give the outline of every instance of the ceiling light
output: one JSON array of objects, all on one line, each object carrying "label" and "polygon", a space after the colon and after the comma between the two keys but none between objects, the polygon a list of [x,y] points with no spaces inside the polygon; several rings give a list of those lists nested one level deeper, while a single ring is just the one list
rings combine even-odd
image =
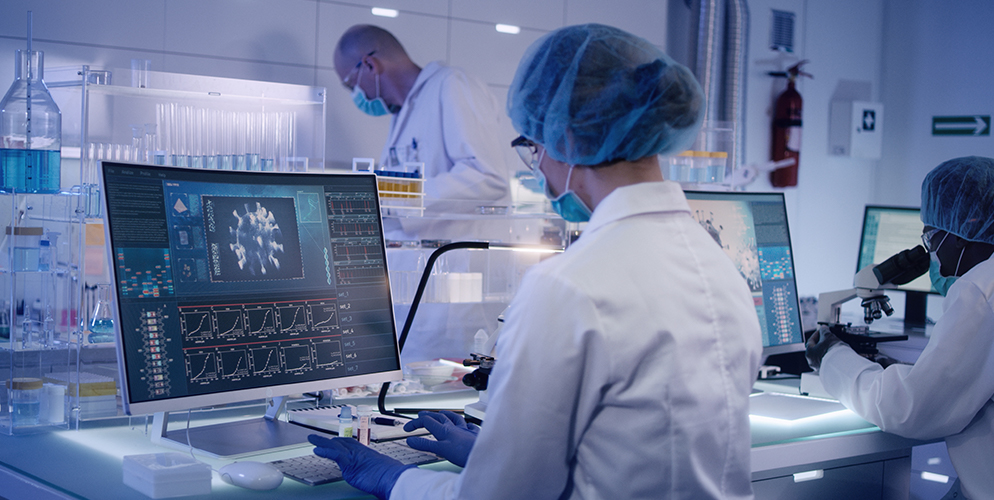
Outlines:
[{"label": "ceiling light", "polygon": [[500,24],[496,24],[496,31],[503,33],[512,34],[518,34],[520,31],[520,27],[514,25]]},{"label": "ceiling light", "polygon": [[383,17],[395,18],[399,15],[399,11],[394,9],[381,8],[377,7],[373,7],[371,10],[373,15]]}]

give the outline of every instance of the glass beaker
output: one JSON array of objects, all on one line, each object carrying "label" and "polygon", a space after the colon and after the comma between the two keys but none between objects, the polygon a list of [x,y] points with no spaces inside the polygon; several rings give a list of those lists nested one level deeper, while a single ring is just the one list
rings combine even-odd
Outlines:
[{"label": "glass beaker", "polygon": [[43,384],[42,379],[32,378],[13,378],[7,382],[8,396],[13,427],[31,426],[40,424],[41,395]]},{"label": "glass beaker", "polygon": [[106,284],[99,284],[96,289],[97,297],[97,302],[92,314],[90,322],[90,333],[87,338],[89,343],[97,343],[112,342],[115,340],[114,333],[114,314],[112,308],[110,292],[110,285]]},{"label": "glass beaker", "polygon": [[15,79],[0,104],[0,190],[21,192],[54,193],[59,192],[61,181],[61,113],[43,80],[43,52],[16,50]]}]

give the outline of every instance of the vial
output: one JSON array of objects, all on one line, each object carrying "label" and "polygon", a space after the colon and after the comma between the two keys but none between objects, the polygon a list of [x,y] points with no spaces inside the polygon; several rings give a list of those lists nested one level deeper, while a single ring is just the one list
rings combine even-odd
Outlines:
[{"label": "vial", "polygon": [[357,405],[358,423],[357,438],[361,444],[369,445],[370,441],[370,419],[373,411],[369,405]]},{"label": "vial", "polygon": [[41,404],[41,397],[43,382],[37,378],[14,378],[7,382],[9,401],[13,427],[33,426],[40,424]]},{"label": "vial", "polygon": [[347,406],[341,407],[339,418],[339,437],[353,437],[353,426],[351,408]]}]

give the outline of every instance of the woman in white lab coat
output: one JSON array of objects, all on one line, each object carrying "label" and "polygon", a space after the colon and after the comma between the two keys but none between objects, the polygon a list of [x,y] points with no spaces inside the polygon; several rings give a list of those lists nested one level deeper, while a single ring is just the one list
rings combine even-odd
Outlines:
[{"label": "woman in white lab coat", "polygon": [[965,497],[974,500],[994,497],[994,328],[994,259],[989,259],[994,249],[994,159],[979,157],[965,157],[947,161],[931,171],[923,181],[921,218],[926,225],[923,242],[931,257],[930,275],[935,289],[945,296],[943,313],[933,328],[929,341],[914,365],[894,364],[885,368],[858,355],[833,335],[823,330],[809,340],[807,355],[809,362],[818,372],[826,390],[859,415],[888,432],[922,440],[944,438]]},{"label": "woman in white lab coat", "polygon": [[588,221],[582,237],[563,254],[531,268],[511,305],[497,348],[485,423],[479,431],[453,415],[424,414],[405,428],[426,427],[438,441],[410,438],[410,445],[436,452],[464,468],[460,474],[407,468],[345,439],[312,438],[317,454],[337,460],[348,483],[387,499],[625,498],[752,499],[748,397],[757,372],[761,349],[760,328],[749,289],[730,260],[693,218],[679,185],[663,180],[656,155],[678,153],[689,145],[699,129],[704,104],[701,90],[691,74],[643,39],[604,25],[583,25],[559,29],[538,40],[525,54],[508,94],[508,112],[521,137],[513,141],[560,214],[569,221]]}]

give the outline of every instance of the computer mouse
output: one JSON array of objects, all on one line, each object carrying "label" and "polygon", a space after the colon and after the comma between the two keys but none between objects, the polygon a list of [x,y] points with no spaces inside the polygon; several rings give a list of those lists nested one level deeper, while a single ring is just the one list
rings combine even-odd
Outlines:
[{"label": "computer mouse", "polygon": [[269,490],[277,488],[283,481],[284,475],[278,468],[268,463],[249,461],[239,461],[221,467],[218,471],[222,479],[228,483],[245,488],[257,490]]}]

